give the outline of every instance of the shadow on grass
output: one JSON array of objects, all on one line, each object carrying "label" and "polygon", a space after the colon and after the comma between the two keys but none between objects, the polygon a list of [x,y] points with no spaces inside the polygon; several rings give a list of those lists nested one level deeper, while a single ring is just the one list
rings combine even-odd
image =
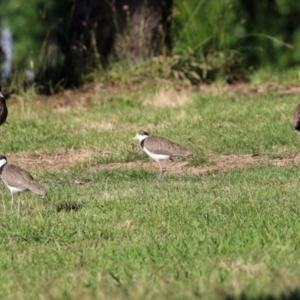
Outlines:
[{"label": "shadow on grass", "polygon": [[68,212],[77,211],[81,209],[82,207],[82,205],[77,203],[73,201],[67,201],[59,203],[56,207],[57,212],[64,211]]},{"label": "shadow on grass", "polygon": [[257,297],[253,297],[245,295],[242,294],[241,296],[237,297],[228,296],[224,299],[229,300],[300,300],[300,290],[296,290],[289,293],[285,293],[278,296],[271,296],[265,295]]}]

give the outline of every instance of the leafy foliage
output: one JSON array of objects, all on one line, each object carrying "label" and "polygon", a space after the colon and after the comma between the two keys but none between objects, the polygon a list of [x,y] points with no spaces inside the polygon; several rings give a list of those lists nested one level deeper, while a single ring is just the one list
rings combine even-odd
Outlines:
[{"label": "leafy foliage", "polygon": [[176,10],[174,19],[175,23],[174,33],[173,31],[175,48],[183,49],[188,46],[195,50],[201,48],[205,49],[209,48],[215,51],[224,51],[233,50],[242,54],[245,59],[244,64],[248,66],[260,66],[269,64],[275,67],[286,67],[290,66],[294,63],[300,62],[300,42],[299,25],[300,2],[291,0],[274,1],[276,0],[264,1],[238,0],[227,1],[209,0],[196,1],[198,0],[192,0],[188,1],[175,1]]},{"label": "leafy foliage", "polygon": [[[300,62],[300,30],[298,24],[298,18],[300,11],[300,2],[292,0],[271,1],[233,0],[229,1],[209,0],[199,0],[180,1],[175,0],[172,18],[172,37],[173,53],[167,58],[157,57],[161,65],[166,64],[170,70],[169,76],[193,83],[205,80],[213,80],[220,76],[227,78],[231,76],[244,77],[246,73],[255,68],[266,65],[282,68],[291,66]],[[62,71],[68,45],[68,29],[73,1],[51,1],[31,0],[25,3],[15,0],[10,0],[8,3],[1,1],[0,6],[0,13],[1,21],[8,24],[12,30],[16,41],[16,49],[15,70],[32,69],[36,72],[39,82],[45,82],[55,90],[62,82]],[[116,67],[116,63],[112,60],[110,66]],[[162,56],[166,56],[163,50]]]}]

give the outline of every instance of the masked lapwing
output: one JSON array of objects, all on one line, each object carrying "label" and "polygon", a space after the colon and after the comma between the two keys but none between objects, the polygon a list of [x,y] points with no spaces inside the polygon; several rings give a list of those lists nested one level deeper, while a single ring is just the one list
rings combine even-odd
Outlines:
[{"label": "masked lapwing", "polygon": [[[142,150],[147,154],[154,160],[159,163],[160,170],[158,178],[159,182],[162,178],[164,173],[172,167],[175,163],[171,157],[177,156],[181,156],[186,157],[192,155],[192,152],[185,147],[179,144],[165,138],[156,136],[149,136],[148,132],[144,131],[140,131],[134,138],[139,140],[139,143]],[[171,160],[171,164],[165,169],[162,168],[160,161],[167,159]]]},{"label": "masked lapwing", "polygon": [[0,155],[0,175],[5,185],[7,186],[11,193],[11,210],[12,210],[14,199],[14,193],[18,193],[18,216],[20,216],[21,201],[20,196],[20,192],[30,191],[39,195],[43,197],[47,194],[43,186],[33,179],[33,177],[25,170],[19,167],[12,164],[8,164],[6,156]]}]

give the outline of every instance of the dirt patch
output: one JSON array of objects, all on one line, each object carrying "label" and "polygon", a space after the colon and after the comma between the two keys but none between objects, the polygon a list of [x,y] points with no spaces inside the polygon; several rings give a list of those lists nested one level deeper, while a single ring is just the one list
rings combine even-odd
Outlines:
[{"label": "dirt patch", "polygon": [[[294,156],[282,158],[271,158],[267,156],[263,156],[247,154],[242,155],[232,154],[227,155],[210,153],[207,157],[211,164],[207,166],[193,166],[189,165],[188,161],[179,161],[167,172],[174,174],[180,173],[185,174],[196,175],[213,172],[224,172],[231,169],[245,168],[250,167],[255,165],[268,164],[279,166],[286,166],[294,164],[300,164],[300,153]],[[19,153],[16,155],[8,155],[9,163],[15,164],[28,170],[37,168],[42,170],[53,171],[65,171],[79,163],[88,162],[92,160],[97,154],[87,150],[70,150],[66,151],[62,151],[55,154],[37,153],[31,155]],[[159,164],[152,160],[139,160],[134,162],[100,164],[90,167],[90,171],[92,171],[126,169],[136,169],[141,168],[150,171],[159,171]],[[163,161],[162,164],[164,168],[169,165],[169,161]]]},{"label": "dirt patch", "polygon": [[[300,161],[300,155],[298,155],[291,157],[273,159],[266,156],[250,155],[251,154],[239,155],[233,154],[225,155],[209,154],[208,157],[211,162],[210,166],[189,166],[188,161],[179,161],[170,169],[170,173],[180,173],[193,174],[195,175],[203,173],[225,171],[229,169],[244,168],[261,164],[270,164],[280,166],[285,166],[293,164],[298,164]],[[37,153],[33,155],[25,155],[20,154],[9,157],[10,163],[14,163],[24,168],[33,165],[42,169],[56,171],[70,168],[78,163],[87,162],[93,158],[93,154],[86,150],[76,151],[71,150],[54,154],[50,154]],[[146,170],[159,170],[158,164],[154,161],[142,161],[138,161],[123,163],[112,163],[96,165],[90,168],[91,171],[108,170],[114,170],[123,168],[128,169],[142,168]],[[168,161],[162,162],[163,167],[167,167],[169,163]]]},{"label": "dirt patch", "polygon": [[78,163],[86,162],[92,159],[93,155],[92,151],[86,150],[75,150],[59,151],[54,154],[49,154],[41,152],[36,152],[33,154],[22,153],[7,155],[9,163],[17,165],[28,170],[37,168],[39,169],[51,171],[62,171],[67,170]]},{"label": "dirt patch", "polygon": [[[250,167],[255,165],[266,164],[270,164],[278,166],[286,166],[300,163],[300,154],[292,157],[280,158],[273,159],[266,156],[260,156],[247,154],[243,155],[230,154],[228,155],[209,154],[208,157],[211,163],[209,166],[190,166],[187,161],[180,161],[175,164],[168,172],[174,174],[180,173],[185,174],[196,175],[213,172],[224,172],[231,169],[245,168]],[[154,161],[133,161],[135,162],[119,163],[112,163],[100,165],[95,166],[90,169],[94,171],[99,170],[114,170],[123,168],[128,169],[142,168],[145,170],[154,170],[158,172],[159,168],[158,164]],[[162,163],[163,167],[167,167],[170,162],[164,161]]]}]

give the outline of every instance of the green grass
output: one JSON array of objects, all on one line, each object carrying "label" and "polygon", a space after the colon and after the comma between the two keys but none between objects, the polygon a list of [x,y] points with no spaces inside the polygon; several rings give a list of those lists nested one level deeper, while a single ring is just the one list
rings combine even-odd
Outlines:
[{"label": "green grass", "polygon": [[194,95],[191,104],[176,108],[157,108],[143,105],[143,98],[146,94],[139,94],[122,98],[117,98],[112,102],[105,102],[96,96],[94,105],[89,108],[81,107],[69,110],[55,111],[46,106],[40,105],[32,105],[25,114],[18,103],[12,104],[8,121],[9,125],[3,127],[2,131],[5,132],[5,141],[2,145],[2,152],[15,153],[21,151],[41,151],[52,153],[60,149],[76,149],[83,148],[92,150],[98,153],[105,149],[105,155],[101,155],[97,159],[104,162],[121,162],[134,159],[139,153],[137,143],[131,140],[135,133],[141,129],[146,129],[152,134],[165,136],[187,145],[195,154],[192,162],[196,164],[209,152],[226,153],[243,153],[264,154],[277,156],[295,154],[299,145],[299,139],[292,130],[292,116],[294,108],[298,102],[298,96],[279,97],[274,94],[270,93],[260,96],[254,95],[246,97],[219,95],[213,96],[209,94]]},{"label": "green grass", "polygon": [[[83,295],[89,300],[94,297],[136,299],[177,299],[188,298],[195,299],[200,295],[207,299],[219,298],[223,295],[235,295],[243,292],[253,297],[263,294],[277,295],[281,292],[297,286],[300,278],[299,267],[299,212],[298,166],[288,168],[270,167],[258,167],[248,170],[240,170],[212,176],[169,176],[159,185],[152,173],[141,171],[89,172],[78,169],[65,174],[65,182],[54,178],[54,174],[46,173],[43,178],[48,183],[49,195],[45,200],[38,200],[30,194],[25,196],[22,218],[17,219],[16,213],[2,214],[0,235],[1,255],[0,293],[2,298],[10,297],[28,299],[43,295],[47,298],[64,299],[82,299]],[[69,180],[75,177],[89,181],[86,185],[76,186]],[[73,211],[68,209],[67,203],[72,204]],[[281,274],[286,278],[282,282]]]},{"label": "green grass", "polygon": [[268,81],[279,83],[293,84],[295,85],[299,84],[300,80],[300,70],[298,66],[287,69],[280,69],[276,67],[272,67],[271,66],[267,67],[261,68],[253,73],[250,77],[251,77],[251,81],[254,82],[259,83]]},{"label": "green grass", "polygon": [[[63,150],[87,150],[93,153],[92,161],[82,162],[61,171],[38,169],[33,165],[27,166],[34,176],[47,187],[48,195],[44,200],[32,194],[23,194],[22,216],[18,219],[16,206],[11,213],[9,209],[10,194],[4,185],[0,183],[0,196],[6,207],[0,206],[0,299],[200,299],[237,299],[243,294],[248,300],[266,296],[290,295],[300,285],[299,263],[300,221],[298,177],[300,170],[298,165],[283,167],[267,165],[196,176],[183,174],[167,175],[161,183],[157,183],[157,172],[139,168],[133,169],[97,170],[98,164],[139,160],[149,161],[132,139],[139,129],[148,129],[151,133],[171,138],[188,146],[195,154],[189,161],[194,166],[209,164],[208,153],[262,154],[272,157],[286,157],[298,153],[299,137],[292,130],[291,115],[298,100],[297,96],[279,97],[274,94],[243,97],[220,95],[193,94],[190,103],[178,108],[158,108],[142,105],[148,93],[139,93],[107,102],[97,95],[91,107],[76,107],[58,112],[25,98],[9,104],[9,124],[0,128],[1,151],[9,157],[16,155],[54,154]],[[84,184],[74,184],[74,179]]]}]

